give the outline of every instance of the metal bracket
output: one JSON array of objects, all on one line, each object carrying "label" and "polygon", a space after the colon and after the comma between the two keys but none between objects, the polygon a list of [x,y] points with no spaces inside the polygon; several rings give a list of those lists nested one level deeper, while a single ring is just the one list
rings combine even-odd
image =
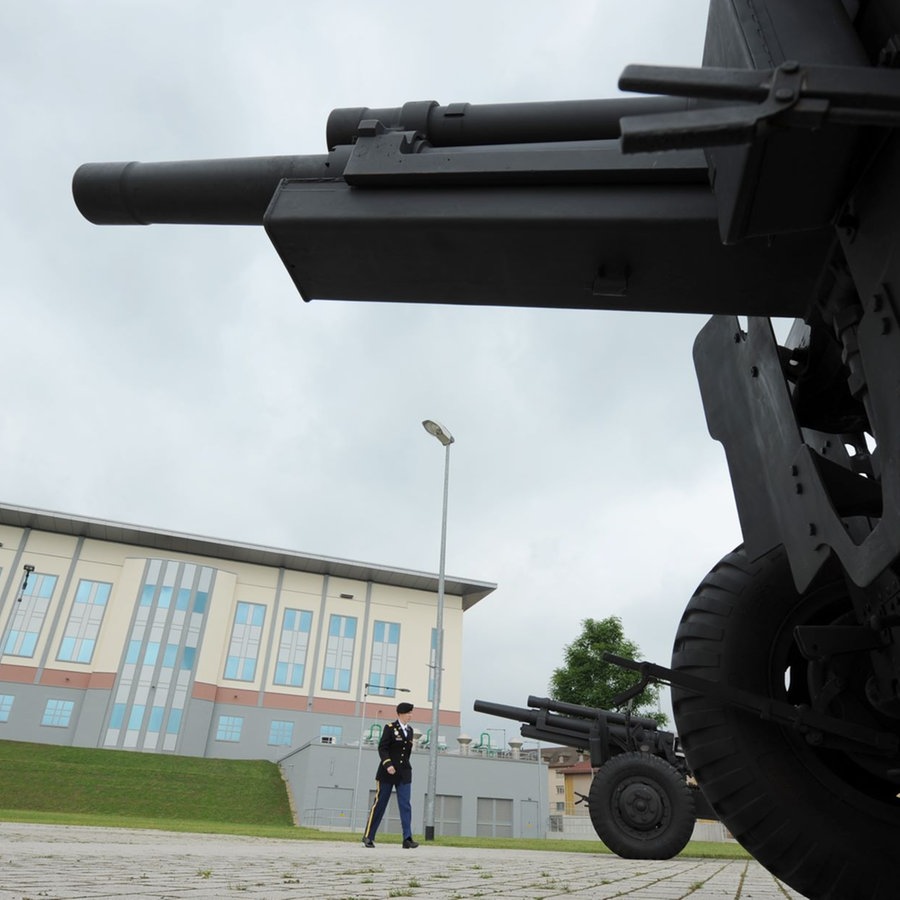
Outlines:
[{"label": "metal bracket", "polygon": [[817,129],[827,124],[894,126],[900,124],[900,71],[852,66],[805,66],[791,59],[774,69],[690,68],[632,65],[625,68],[618,84],[621,90],[682,96],[711,101],[723,101],[729,105],[699,107],[683,112],[623,117],[620,122],[622,150],[626,153],[744,144],[752,142],[762,128],[772,123],[785,128]]}]

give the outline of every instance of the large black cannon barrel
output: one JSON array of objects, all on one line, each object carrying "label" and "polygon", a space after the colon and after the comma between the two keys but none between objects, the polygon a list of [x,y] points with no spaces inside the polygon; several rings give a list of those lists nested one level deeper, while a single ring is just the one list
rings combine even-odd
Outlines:
[{"label": "large black cannon barrel", "polygon": [[602,709],[577,705],[545,698],[536,697],[532,695],[527,700],[529,707],[587,719],[604,718],[609,724],[626,725],[636,725],[648,730],[657,730],[658,724],[654,719],[637,716],[631,716]]},{"label": "large black cannon barrel", "polygon": [[539,710],[516,707],[480,700],[475,700],[473,706],[475,711],[519,722],[526,726],[577,733],[579,735],[589,736],[596,726],[586,718],[574,718],[548,714]]},{"label": "large black cannon barrel", "polygon": [[335,109],[330,113],[326,128],[327,147],[331,148],[352,144],[356,139],[361,121],[378,120],[385,128],[418,132],[433,146],[441,147],[592,140],[614,140],[620,137],[619,121],[622,117],[683,111],[688,103],[682,98],[650,96],[606,99],[483,104],[456,103],[442,106],[435,101],[410,101],[399,107],[385,108],[356,107]]},{"label": "large black cannon barrel", "polygon": [[84,217],[95,224],[211,224],[260,225],[281,180],[286,178],[310,181],[329,181],[341,177],[349,152],[349,147],[330,154],[299,156],[275,156],[145,163],[137,162],[86,163],[75,171],[72,188],[76,205]]},{"label": "large black cannon barrel", "polygon": [[646,730],[657,731],[658,725],[654,720],[642,717],[627,717],[622,714],[597,708],[582,707],[571,704],[561,703],[544,698],[528,697],[529,707],[538,707],[529,709],[479,700],[475,700],[473,707],[475,711],[508,719],[532,726],[537,726],[543,712],[552,714],[549,718],[543,717],[542,725],[559,726],[574,731],[589,734],[593,729],[593,722],[602,719],[615,730],[621,731],[626,725],[638,726]]}]

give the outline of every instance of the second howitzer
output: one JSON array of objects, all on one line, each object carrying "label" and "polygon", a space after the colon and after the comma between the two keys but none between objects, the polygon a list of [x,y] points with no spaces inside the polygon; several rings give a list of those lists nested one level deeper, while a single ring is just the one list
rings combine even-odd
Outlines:
[{"label": "second howitzer", "polygon": [[587,801],[591,822],[598,836],[611,851],[625,858],[668,859],[680,852],[691,838],[698,808],[705,817],[714,817],[698,790],[690,784],[687,765],[674,734],[663,730],[650,718],[529,696],[528,709],[479,700],[474,703],[475,711],[521,722],[520,734],[525,738],[561,745],[587,752],[594,772]]}]

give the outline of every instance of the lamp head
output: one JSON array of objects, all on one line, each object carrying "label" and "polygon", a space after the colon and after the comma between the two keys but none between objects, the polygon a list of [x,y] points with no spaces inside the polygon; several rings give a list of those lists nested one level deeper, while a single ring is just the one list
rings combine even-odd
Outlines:
[{"label": "lamp head", "polygon": [[426,431],[435,437],[446,447],[453,443],[455,439],[449,431],[449,430],[435,421],[431,420],[424,420],[422,423]]}]

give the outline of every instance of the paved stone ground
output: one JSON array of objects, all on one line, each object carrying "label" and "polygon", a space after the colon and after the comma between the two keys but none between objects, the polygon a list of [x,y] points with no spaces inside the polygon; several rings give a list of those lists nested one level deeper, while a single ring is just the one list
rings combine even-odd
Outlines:
[{"label": "paved stone ground", "polygon": [[780,883],[755,861],[722,861],[681,858],[669,861],[631,861],[603,855],[454,848],[431,844],[405,851],[397,844],[383,844],[370,851],[355,843],[324,841],[300,841],[118,829],[0,823],[0,900],[57,900],[77,898],[177,898],[226,900],[231,897],[359,900],[406,897],[422,900],[462,900],[466,898],[573,898],[647,900],[797,900],[802,896]]}]

